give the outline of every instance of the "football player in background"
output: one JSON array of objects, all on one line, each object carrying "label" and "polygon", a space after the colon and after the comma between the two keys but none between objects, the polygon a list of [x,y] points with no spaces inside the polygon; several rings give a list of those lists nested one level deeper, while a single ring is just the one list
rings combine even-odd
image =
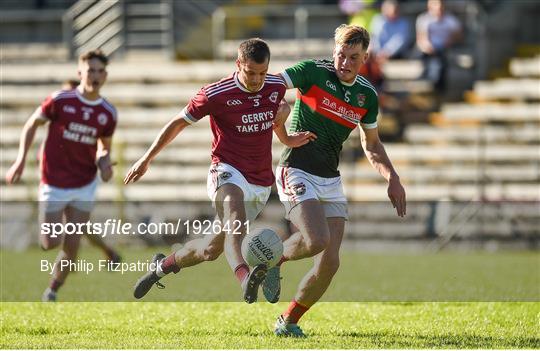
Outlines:
[{"label": "football player in background", "polygon": [[[105,254],[106,258],[114,263],[119,263],[123,260],[119,253],[115,250],[111,246],[106,244],[100,235],[93,235],[89,233],[84,233],[85,236],[91,244],[95,246],[99,249]],[[76,79],[66,79],[62,84],[62,90],[72,90],[76,89],[80,85],[80,81]],[[100,170],[100,167],[108,167],[108,165],[103,163],[104,162],[98,163],[98,170]],[[109,166],[113,166],[117,163],[113,162]],[[102,154],[100,150],[98,150],[98,154]],[[104,169],[105,173],[108,170]]]},{"label": "football player in background", "polygon": [[[112,138],[117,122],[117,112],[113,105],[100,95],[100,90],[106,81],[108,58],[99,50],[93,50],[80,55],[78,63],[78,75],[81,83],[74,89],[54,92],[38,107],[25,124],[21,134],[17,159],[7,172],[6,179],[7,184],[17,183],[22,176],[28,151],[33,141],[37,128],[48,123],[48,133],[40,152],[40,162],[41,178],[39,189],[40,215],[40,224],[87,223],[94,205],[98,169],[103,182],[112,179],[113,172],[110,157]],[[61,268],[60,262],[74,262],[77,256],[81,235],[68,235],[64,233],[56,236],[50,230],[40,232],[40,244],[43,250],[50,250],[62,246],[55,262],[49,287],[44,291],[42,301],[55,301],[58,289],[63,285],[69,273],[69,268]],[[120,259],[112,249],[108,253],[110,260]]]}]

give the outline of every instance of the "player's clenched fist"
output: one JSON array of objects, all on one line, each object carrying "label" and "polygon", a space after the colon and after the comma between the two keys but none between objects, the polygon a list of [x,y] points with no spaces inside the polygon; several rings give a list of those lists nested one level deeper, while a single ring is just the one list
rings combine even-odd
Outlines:
[{"label": "player's clenched fist", "polygon": [[124,179],[124,184],[129,184],[129,183],[138,181],[146,172],[149,166],[148,161],[144,158],[142,158],[136,162],[131,168],[128,172]]},{"label": "player's clenched fist", "polygon": [[101,179],[105,182],[107,182],[112,178],[113,174],[113,167],[116,163],[112,163],[109,154],[98,157],[98,158],[96,162],[97,166],[98,167]]}]

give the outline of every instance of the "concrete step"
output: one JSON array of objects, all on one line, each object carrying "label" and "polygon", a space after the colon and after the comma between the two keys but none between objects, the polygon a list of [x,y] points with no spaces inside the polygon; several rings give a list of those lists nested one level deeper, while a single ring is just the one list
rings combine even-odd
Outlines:
[{"label": "concrete step", "polygon": [[[464,200],[479,198],[484,195],[486,199],[493,200],[540,201],[540,190],[537,185],[511,184],[490,184],[483,189],[475,185],[459,185],[455,186],[447,185],[411,185],[406,188],[408,201],[423,201],[443,199]],[[138,183],[120,187],[110,184],[104,184],[99,187],[97,199],[102,200],[149,201],[207,201],[206,187],[189,184],[164,184],[166,185]],[[364,185],[350,186],[345,186],[345,194],[350,201],[388,201],[386,184],[365,184]],[[16,201],[35,200],[37,195],[37,187],[33,185],[18,185],[5,187],[0,195],[1,201]]]},{"label": "concrete step", "polygon": [[[65,62],[69,56],[69,49],[62,43],[38,43],[26,44],[2,43],[2,49],[0,53],[2,64],[2,82],[5,76],[12,76],[13,78],[12,72],[9,72],[13,66],[18,67],[24,66],[28,67],[47,65],[63,65],[57,62]],[[76,70],[74,70],[72,76],[76,76]],[[31,64],[21,64],[24,62],[31,62]],[[34,63],[39,61],[39,65]],[[21,68],[19,72],[23,71]]]},{"label": "concrete step", "polygon": [[[197,82],[199,86],[216,81],[233,73],[236,69],[234,61],[199,61],[175,63],[162,59],[157,61],[146,61],[140,62],[134,61],[112,61],[108,67],[108,84],[123,83],[135,83],[148,82],[193,84]],[[66,79],[73,78],[77,76],[77,66],[76,62],[65,64],[53,64],[46,63],[37,65],[33,64],[9,64],[3,65],[3,74],[2,78],[3,84],[52,84],[59,84]],[[297,62],[294,61],[276,61],[272,60],[269,72],[280,72]]]},{"label": "concrete step", "polygon": [[[453,166],[435,166],[427,165],[403,165],[399,167],[398,172],[403,183],[407,185],[412,184],[471,184],[482,181],[488,183],[540,183],[540,165],[530,164],[520,164],[511,166],[499,165],[486,165],[482,167],[473,165]],[[175,184],[205,184],[210,162],[181,166],[158,162],[153,164],[141,180],[142,183]],[[344,184],[385,183],[384,179],[365,161],[358,165],[344,164],[339,167]],[[24,174],[24,181],[30,183],[38,183],[40,175],[36,163],[28,162]],[[5,175],[14,159],[8,159],[0,164],[0,175]],[[121,170],[119,165],[114,168],[119,177],[123,177],[132,163],[126,163]],[[118,156],[114,155],[112,160],[118,160]],[[277,166],[277,159],[276,159],[273,166]],[[0,183],[4,184],[3,177]]]},{"label": "concrete step", "polygon": [[[108,70],[108,84],[125,83],[157,82],[162,83],[211,83],[229,75],[236,70],[234,60],[222,61],[207,61],[171,62],[160,56],[153,56],[154,60],[146,60],[138,61],[135,56],[130,60],[111,61]],[[73,63],[47,63],[33,64],[9,63],[3,64],[2,80],[3,84],[61,84],[65,79],[77,78],[77,64]],[[409,80],[417,78],[421,69],[421,63],[414,61],[389,61],[384,67],[384,72],[388,79],[394,80]],[[279,73],[298,62],[295,60],[272,60],[269,69],[269,73]],[[47,52],[44,47],[34,52]],[[13,52],[21,49],[17,47],[13,47]]]},{"label": "concrete step", "polygon": [[435,143],[435,144],[452,143],[502,143],[537,143],[540,148],[540,126],[531,126],[519,127],[497,126],[473,127],[468,128],[457,126],[450,126],[442,127],[420,124],[414,124],[407,126],[405,132],[405,140],[412,144]]},{"label": "concrete step", "polygon": [[[164,125],[180,112],[183,107],[179,103],[178,107],[170,107],[166,108],[158,107],[154,108],[126,107],[118,107],[118,128],[131,127],[150,128],[160,128]],[[19,108],[10,109],[4,108],[0,108],[0,115],[2,118],[2,127],[14,127],[21,128],[34,111],[39,102],[36,105]],[[209,119],[206,118],[191,126],[191,128],[209,128]]]},{"label": "concrete step", "polygon": [[540,123],[540,103],[512,103],[508,104],[492,103],[477,105],[473,105],[465,103],[447,103],[442,106],[441,112],[443,117],[451,121],[459,121],[470,120],[492,122],[506,122],[510,123],[519,122],[531,122]]},{"label": "concrete step", "polygon": [[532,100],[536,101],[540,100],[540,79],[526,78],[516,79],[518,78],[505,78],[503,79],[498,79],[494,81],[479,81],[474,84],[474,92],[479,98],[489,100],[510,100],[515,101]]},{"label": "concrete step", "polygon": [[[177,107],[180,111],[200,89],[202,85],[197,83],[185,84],[179,84],[171,83],[155,85],[133,84],[119,84],[108,85],[103,88],[103,96],[105,97],[118,108],[139,106],[140,107]],[[18,108],[25,108],[36,107],[49,95],[56,90],[60,90],[60,86],[54,85],[39,85],[31,89],[27,86],[5,85],[2,92],[2,99],[0,103],[0,107],[13,109]],[[292,102],[295,98],[295,94],[294,90],[287,90],[286,99]]]},{"label": "concrete step", "polygon": [[[446,165],[451,164],[456,165],[475,164],[479,162],[488,163],[525,164],[538,164],[540,157],[540,148],[536,145],[491,145],[485,148],[474,145],[418,145],[396,144],[386,144],[385,150],[395,165],[430,163],[434,165]],[[173,163],[193,165],[204,165],[210,163],[210,147],[205,145],[197,145],[187,146],[173,142],[158,155],[154,161],[156,163]],[[126,148],[123,155],[126,162],[131,164],[140,158],[147,151],[147,146],[132,145]],[[2,164],[10,163],[17,157],[17,148],[15,146],[3,150],[1,160]],[[272,151],[273,160],[279,160],[282,148],[274,147]]]},{"label": "concrete step", "polygon": [[510,65],[510,71],[513,76],[520,77],[540,77],[540,56],[536,56],[532,58],[515,58],[511,60]]}]

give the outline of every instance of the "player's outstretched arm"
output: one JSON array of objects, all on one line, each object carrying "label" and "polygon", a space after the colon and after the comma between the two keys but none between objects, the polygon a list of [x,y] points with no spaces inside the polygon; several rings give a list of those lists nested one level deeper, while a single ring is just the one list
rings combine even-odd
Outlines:
[{"label": "player's outstretched arm", "polygon": [[277,115],[273,126],[274,132],[280,141],[285,145],[292,148],[301,146],[307,144],[307,143],[316,139],[316,135],[311,132],[297,132],[288,134],[285,127],[285,123],[291,110],[288,104],[285,100],[282,100],[278,109]]},{"label": "player's outstretched arm", "polygon": [[48,120],[43,115],[40,106],[27,121],[24,126],[20,137],[18,154],[16,160],[6,174],[6,184],[12,184],[17,183],[20,179],[23,173],[27,154],[29,149],[33,142],[37,128],[40,126],[45,124]]},{"label": "player's outstretched arm", "polygon": [[399,177],[392,164],[379,137],[377,128],[369,129],[365,129],[360,128],[361,142],[367,158],[370,163],[388,182],[388,195],[393,205],[397,212],[398,216],[402,217],[406,215],[406,196],[405,191],[400,181]]},{"label": "player's outstretched arm", "polygon": [[135,182],[143,176],[147,170],[150,163],[160,151],[174,139],[185,127],[189,125],[181,116],[177,116],[167,123],[147,151],[130,169],[124,179],[124,184],[127,184],[131,182]]}]

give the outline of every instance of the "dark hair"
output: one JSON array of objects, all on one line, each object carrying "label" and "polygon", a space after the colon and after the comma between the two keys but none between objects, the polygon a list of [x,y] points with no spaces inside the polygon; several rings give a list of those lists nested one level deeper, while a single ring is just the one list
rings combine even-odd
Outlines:
[{"label": "dark hair", "polygon": [[65,90],[71,90],[77,87],[80,83],[80,81],[76,79],[67,79],[62,82],[62,88]]},{"label": "dark hair", "polygon": [[96,59],[100,60],[105,66],[108,65],[109,60],[107,56],[103,53],[103,51],[99,49],[94,49],[96,50],[91,50],[84,53],[80,55],[79,60],[79,62],[85,62],[95,58]]},{"label": "dark hair", "polygon": [[253,61],[256,63],[263,63],[267,60],[270,61],[270,50],[266,42],[261,39],[257,38],[254,38],[243,41],[238,48],[238,60],[241,62],[245,62],[249,60]]}]

